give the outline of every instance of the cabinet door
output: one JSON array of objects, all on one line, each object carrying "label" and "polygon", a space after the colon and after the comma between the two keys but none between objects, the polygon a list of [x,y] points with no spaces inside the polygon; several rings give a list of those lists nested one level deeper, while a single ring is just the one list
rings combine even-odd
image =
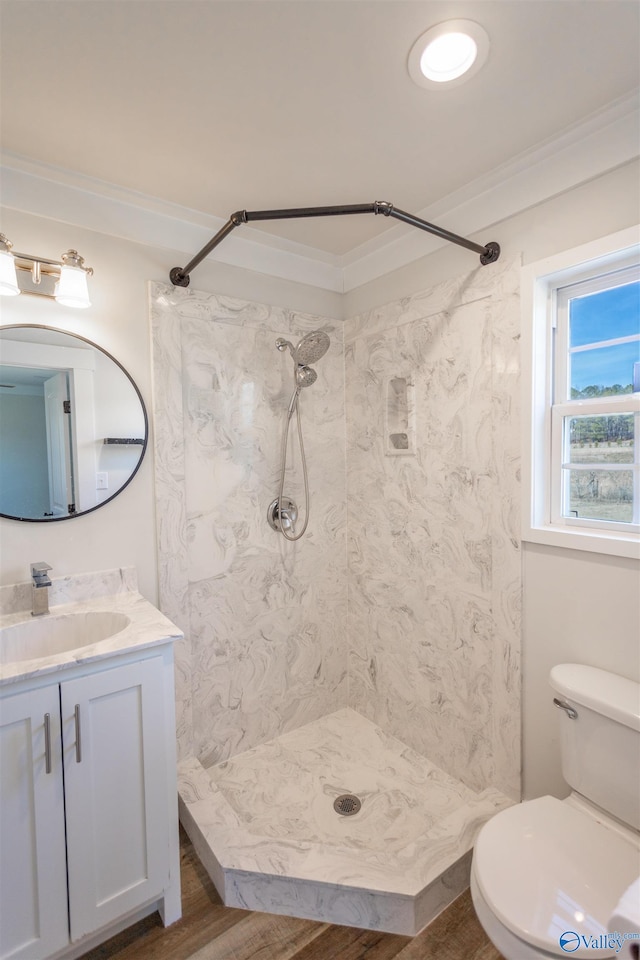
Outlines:
[{"label": "cabinet door", "polygon": [[162,658],[156,657],[61,683],[61,695],[66,804],[70,926],[72,942],[161,895],[168,881],[167,790]]},{"label": "cabinet door", "polygon": [[65,831],[60,722],[59,689],[57,685],[0,699],[0,957],[4,960],[42,960],[69,943],[68,911],[66,877]]}]

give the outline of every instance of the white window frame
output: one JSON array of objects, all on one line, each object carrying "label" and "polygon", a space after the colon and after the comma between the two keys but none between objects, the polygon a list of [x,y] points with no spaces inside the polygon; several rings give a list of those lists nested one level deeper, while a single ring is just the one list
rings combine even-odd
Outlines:
[{"label": "white window frame", "polygon": [[[596,414],[593,401],[567,401],[553,410],[554,390],[558,373],[554,369],[554,349],[562,349],[562,344],[554,346],[554,331],[558,289],[585,280],[597,273],[604,274],[640,262],[640,228],[634,227],[522,268],[523,469],[523,497],[522,536],[525,541],[624,557],[640,558],[640,535],[625,524],[561,517],[559,506],[561,483],[562,443],[558,436],[558,418],[569,415]],[[602,398],[597,401],[607,412],[628,411],[640,412],[640,393],[620,397]]]}]

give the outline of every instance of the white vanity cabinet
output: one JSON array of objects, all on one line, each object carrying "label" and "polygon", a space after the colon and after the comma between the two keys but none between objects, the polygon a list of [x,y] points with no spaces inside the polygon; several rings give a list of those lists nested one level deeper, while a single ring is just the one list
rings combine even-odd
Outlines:
[{"label": "white vanity cabinet", "polygon": [[[158,907],[166,924],[180,918],[175,767],[172,648],[169,643],[130,656],[108,658],[57,673],[55,684],[40,676],[37,686],[29,689],[27,680],[1,688],[0,710],[0,960],[40,960],[77,955],[121,927]],[[90,937],[100,930],[105,936]],[[72,948],[82,940],[82,949]]]}]

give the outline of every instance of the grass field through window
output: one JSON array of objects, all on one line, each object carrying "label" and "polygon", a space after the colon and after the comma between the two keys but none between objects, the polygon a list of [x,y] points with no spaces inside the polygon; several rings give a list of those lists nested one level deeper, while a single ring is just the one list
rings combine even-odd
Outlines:
[{"label": "grass field through window", "polygon": [[570,494],[567,515],[576,517],[629,523],[633,522],[633,470],[606,470],[607,464],[634,464],[634,450],[633,439],[610,443],[596,443],[590,444],[570,443],[570,464],[589,464],[594,466],[592,470],[571,470]]}]

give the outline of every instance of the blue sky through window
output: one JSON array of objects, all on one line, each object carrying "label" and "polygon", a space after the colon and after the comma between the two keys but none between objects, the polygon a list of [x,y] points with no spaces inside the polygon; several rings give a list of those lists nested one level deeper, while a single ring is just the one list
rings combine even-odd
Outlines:
[{"label": "blue sky through window", "polygon": [[634,363],[640,362],[640,282],[637,281],[589,295],[572,299],[570,303],[570,347],[574,347],[631,336],[639,338],[634,342],[578,352],[571,355],[571,387],[577,390],[593,385],[607,388],[619,383],[623,387],[633,382]]},{"label": "blue sky through window", "polygon": [[580,391],[586,387],[592,385],[604,387],[610,387],[616,384],[625,387],[633,382],[633,375],[634,363],[640,362],[640,341],[622,344],[573,354],[571,358],[571,387]]}]

